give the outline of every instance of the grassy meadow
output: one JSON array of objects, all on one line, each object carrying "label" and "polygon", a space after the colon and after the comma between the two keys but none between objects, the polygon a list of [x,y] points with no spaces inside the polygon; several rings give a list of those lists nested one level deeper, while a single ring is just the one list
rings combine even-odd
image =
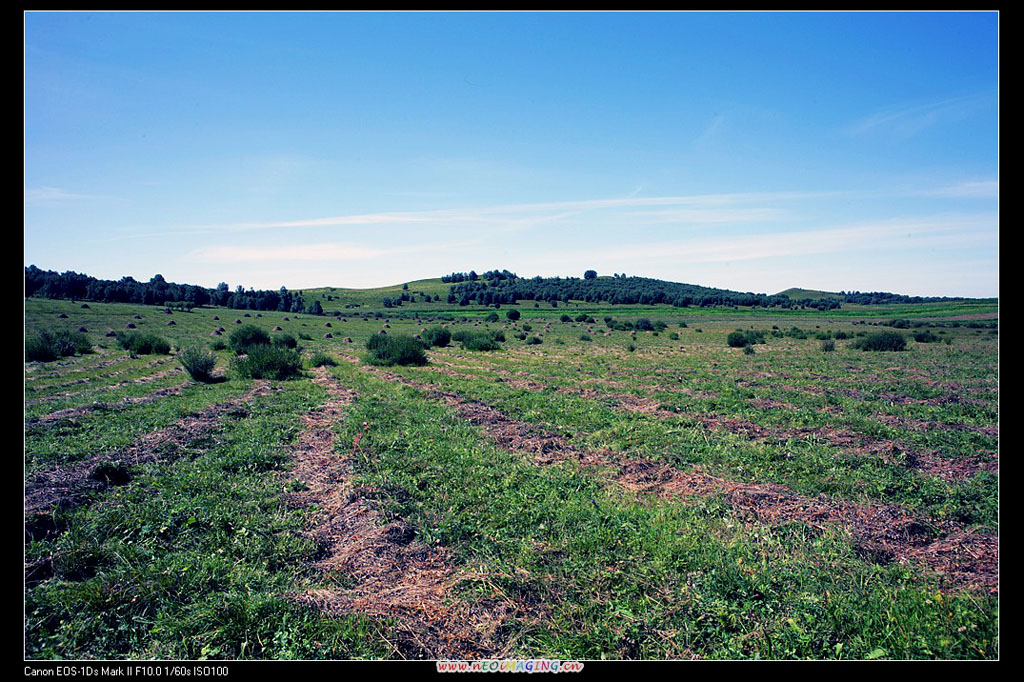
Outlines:
[{"label": "grassy meadow", "polygon": [[[528,303],[497,309],[446,304],[447,286],[434,279],[378,290],[322,289],[303,293],[322,301],[324,316],[207,308],[168,312],[161,307],[27,298],[24,333],[84,330],[92,351],[25,365],[25,655],[32,659],[435,659],[439,658],[682,659],[998,659],[998,304],[979,301],[848,307],[828,312]],[[373,336],[421,335],[433,327],[503,335],[499,350],[470,350],[460,341],[426,349],[427,364],[384,366],[368,363],[366,343]],[[231,332],[248,325],[297,341],[303,369],[291,379],[252,378],[230,348]],[[125,351],[109,332],[125,332],[129,323],[170,343],[167,354]],[[184,349],[197,346],[213,355],[212,377],[195,381],[179,361]],[[856,342],[880,331],[898,332],[907,342],[902,351],[861,351]],[[385,310],[379,300],[404,292],[441,297]],[[658,323],[652,332],[613,328],[642,318]],[[729,345],[735,332],[752,333],[753,343]]]}]

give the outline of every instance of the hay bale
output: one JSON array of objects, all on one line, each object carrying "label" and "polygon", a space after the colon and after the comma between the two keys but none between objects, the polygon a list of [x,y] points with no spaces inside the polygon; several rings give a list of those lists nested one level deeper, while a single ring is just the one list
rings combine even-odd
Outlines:
[{"label": "hay bale", "polygon": [[233,322],[236,324],[242,324],[242,320],[241,319],[237,319]]},{"label": "hay bale", "polygon": [[67,319],[68,317],[66,314],[62,313],[57,316],[59,320],[60,319]]},{"label": "hay bale", "polygon": [[218,320],[220,319],[219,316],[214,315],[212,319],[214,320]]},{"label": "hay bale", "polygon": [[83,303],[80,307],[80,308],[85,309],[90,309],[90,306],[87,304]]},{"label": "hay bale", "polygon": [[250,317],[252,316],[248,313],[246,313],[242,316],[246,317]]},{"label": "hay bale", "polygon": [[218,326],[217,331],[221,332],[225,332],[227,330],[223,327],[219,327]]},{"label": "hay bale", "polygon": [[283,321],[290,321],[290,318],[289,317],[285,317],[284,316]]},{"label": "hay bale", "polygon": [[110,330],[103,336],[108,337],[116,337],[117,333],[112,330]]},{"label": "hay bale", "polygon": [[273,327],[272,331],[283,331],[282,327],[278,326],[274,326],[276,327]]},{"label": "hay bale", "polygon": [[137,314],[133,316],[133,319],[140,320],[144,318],[141,315]]},{"label": "hay bale", "polygon": [[86,333],[89,331],[83,326],[79,326],[76,331],[80,333]]},{"label": "hay bale", "polygon": [[329,333],[324,334],[323,337],[325,339],[329,339],[333,338],[333,336],[332,334],[328,332]]},{"label": "hay bale", "polygon": [[210,333],[210,336],[213,336],[211,337],[221,336],[221,332],[217,330],[215,330]]},{"label": "hay bale", "polygon": [[352,343],[352,339],[350,337],[346,337],[342,339],[342,342],[347,343]]},{"label": "hay bale", "polygon": [[128,323],[126,326],[126,329],[135,329],[136,327],[136,325],[132,323]]},{"label": "hay bale", "polygon": [[173,320],[171,320],[166,323],[166,326],[175,326],[176,324],[177,323]]},{"label": "hay bale", "polygon": [[390,328],[390,325],[387,323],[383,324],[384,328]]},{"label": "hay bale", "polygon": [[325,322],[327,323],[324,323],[324,327],[331,328],[332,326],[333,325],[329,322]]}]

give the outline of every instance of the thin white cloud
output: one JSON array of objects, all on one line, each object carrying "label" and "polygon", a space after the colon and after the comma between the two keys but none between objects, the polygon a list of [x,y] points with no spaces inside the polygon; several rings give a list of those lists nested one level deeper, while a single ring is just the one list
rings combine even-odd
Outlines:
[{"label": "thin white cloud", "polygon": [[902,105],[886,109],[867,116],[848,127],[847,132],[853,134],[863,134],[882,131],[891,132],[908,137],[918,133],[938,123],[964,117],[990,104],[993,99],[988,93],[981,93],[930,101],[922,103]]},{"label": "thin white cloud", "polygon": [[377,258],[385,254],[383,250],[345,244],[327,243],[285,246],[242,246],[226,245],[205,247],[191,252],[188,256],[195,261],[221,263],[258,262],[323,262],[361,260]]},{"label": "thin white cloud", "polygon": [[964,182],[923,192],[922,193],[929,196],[956,198],[998,198],[999,182],[995,180],[985,180],[983,181],[972,181]]},{"label": "thin white cloud", "polygon": [[41,187],[25,190],[25,203],[38,203],[91,198],[90,195],[69,192],[60,188],[52,187]]}]

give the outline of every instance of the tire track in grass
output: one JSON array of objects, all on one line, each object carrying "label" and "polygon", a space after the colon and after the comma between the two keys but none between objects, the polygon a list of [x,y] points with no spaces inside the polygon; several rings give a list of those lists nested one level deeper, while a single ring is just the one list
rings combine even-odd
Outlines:
[{"label": "tire track in grass", "polygon": [[[916,517],[899,505],[854,503],[821,495],[809,498],[781,485],[737,482],[715,477],[695,466],[686,472],[656,461],[625,458],[608,451],[583,451],[570,444],[565,438],[534,425],[519,421],[488,405],[379,368],[361,365],[362,369],[392,381],[422,390],[430,397],[444,401],[462,418],[484,429],[500,447],[529,456],[540,466],[572,461],[576,466],[603,469],[614,483],[640,495],[653,495],[667,500],[721,495],[742,517],[775,525],[798,521],[818,530],[828,524],[847,527],[856,541],[859,553],[871,562],[882,564],[897,562],[921,565],[941,577],[945,587],[981,589],[998,594],[998,535],[952,522],[938,523]],[[348,361],[359,364],[359,358],[341,356]]]},{"label": "tire track in grass", "polygon": [[[81,391],[67,391],[51,394],[25,401],[26,406],[34,406],[91,393],[98,393],[115,390],[129,386],[142,385],[160,380],[172,375],[185,373],[182,367],[172,367],[151,374],[107,385],[100,385]],[[69,385],[93,383],[88,379],[81,379]],[[106,377],[114,376],[111,374]]]},{"label": "tire track in grass", "polygon": [[240,418],[248,415],[247,402],[274,390],[269,381],[259,379],[250,390],[240,397],[211,405],[181,418],[168,427],[147,433],[127,447],[95,455],[87,460],[37,471],[25,482],[25,510],[27,539],[53,531],[54,511],[76,506],[83,502],[91,492],[118,483],[116,468],[107,474],[97,473],[99,465],[112,463],[137,464],[168,456],[176,450],[220,429],[222,420],[229,418]]},{"label": "tire track in grass", "polygon": [[[357,613],[391,620],[395,625],[392,637],[379,633],[392,646],[394,656],[402,658],[442,658],[495,657],[505,653],[495,634],[503,623],[521,607],[497,600],[471,605],[449,599],[454,587],[476,575],[456,568],[449,548],[427,545],[416,539],[415,532],[399,519],[390,519],[367,503],[364,491],[353,485],[352,455],[341,455],[336,448],[334,426],[343,421],[345,408],[357,397],[353,390],[343,388],[322,366],[314,371],[314,382],[326,389],[330,397],[324,405],[304,416],[302,433],[294,448],[292,475],[304,483],[305,490],[285,494],[293,505],[318,507],[310,533],[323,545],[326,556],[316,566],[324,572],[340,571],[356,583],[352,588],[320,588],[295,595],[296,599],[331,614]],[[358,447],[358,435],[351,452]]]},{"label": "tire track in grass", "polygon": [[45,427],[72,422],[79,417],[83,417],[95,411],[107,411],[123,407],[144,404],[179,394],[194,383],[186,376],[182,382],[173,386],[160,389],[144,396],[124,398],[117,402],[104,402],[100,401],[81,406],[66,408],[35,417],[31,417],[25,420],[26,428],[32,428]]}]

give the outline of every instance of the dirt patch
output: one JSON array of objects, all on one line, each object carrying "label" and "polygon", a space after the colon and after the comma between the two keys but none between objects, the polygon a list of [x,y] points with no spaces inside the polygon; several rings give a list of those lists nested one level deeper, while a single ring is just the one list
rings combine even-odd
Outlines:
[{"label": "dirt patch", "polygon": [[337,453],[333,426],[343,418],[344,409],[355,397],[354,392],[340,387],[323,368],[316,369],[313,381],[328,390],[329,401],[304,417],[302,434],[294,447],[294,476],[305,484],[304,491],[287,493],[289,503],[299,506],[317,505],[311,532],[323,549],[324,557],[317,565],[324,572],[339,572],[357,584],[351,588],[315,589],[293,596],[328,613],[353,613],[393,619],[396,625],[386,640],[393,646],[392,658],[460,658],[495,657],[507,653],[500,641],[500,626],[511,616],[527,617],[525,608],[506,599],[486,599],[470,607],[450,597],[458,584],[482,577],[455,568],[449,548],[426,544],[417,538],[415,530],[398,519],[388,519],[368,502],[370,491],[355,488],[352,483],[352,461],[361,439],[357,436],[347,456]]}]

